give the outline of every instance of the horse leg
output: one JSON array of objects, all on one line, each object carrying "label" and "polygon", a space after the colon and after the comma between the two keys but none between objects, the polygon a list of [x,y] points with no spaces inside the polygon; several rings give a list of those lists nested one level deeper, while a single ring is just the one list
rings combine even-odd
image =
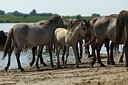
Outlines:
[{"label": "horse leg", "polygon": [[52,69],[54,66],[52,56],[52,43],[49,47],[48,45],[49,50],[48,48],[49,52],[51,65]]},{"label": "horse leg", "polygon": [[92,50],[91,48],[92,51],[91,56],[96,56],[95,50],[96,46],[95,45],[91,45]]},{"label": "horse leg", "polygon": [[97,62],[101,65],[99,66],[104,67],[106,66],[102,63],[100,53],[101,48],[103,44],[104,43],[101,43],[96,50],[97,52]]},{"label": "horse leg", "polygon": [[69,47],[70,46],[66,45],[66,58],[64,64],[64,68],[68,67],[67,66],[67,59],[69,55]]},{"label": "horse leg", "polygon": [[124,48],[123,46],[123,50],[119,60],[119,63],[123,63],[123,59],[124,53]]},{"label": "horse leg", "polygon": [[77,51],[75,46],[72,46],[74,52],[76,63],[76,65],[77,69],[79,66],[79,62],[78,57],[80,56],[77,55]]},{"label": "horse leg", "polygon": [[[60,64],[59,56],[60,52],[60,46],[56,46],[56,50],[57,60],[57,68],[60,68],[61,67]],[[63,60],[63,62],[64,62],[64,61]]]},{"label": "horse leg", "polygon": [[79,60],[83,57],[80,58],[78,46],[78,42],[77,41],[76,48],[77,51],[76,51],[78,58],[79,63],[81,63],[81,60]]},{"label": "horse leg", "polygon": [[87,45],[86,50],[87,48],[88,58],[91,58],[91,55],[89,50],[89,46],[88,47]]},{"label": "horse leg", "polygon": [[[35,55],[37,48],[38,47],[33,47],[32,50],[33,58],[31,62],[30,61],[30,66],[34,66],[33,65],[35,61]],[[40,60],[41,64],[44,64],[42,65],[47,66],[44,62],[41,54],[40,56]],[[42,50],[41,53],[42,55]],[[43,50],[43,47],[42,48]]]},{"label": "horse leg", "polygon": [[25,71],[24,70],[21,65],[20,60],[20,54],[22,49],[20,49],[16,48],[15,51],[16,58],[17,60],[18,67],[21,71]]},{"label": "horse leg", "polygon": [[64,58],[66,50],[66,46],[63,46],[63,52],[61,60],[61,62],[62,60],[64,65]]},{"label": "horse leg", "polygon": [[40,56],[40,63],[44,65],[42,66],[47,66],[47,64],[45,64],[43,59],[42,54],[44,46],[42,46]]},{"label": "horse leg", "polygon": [[125,59],[126,63],[125,62],[125,67],[128,67],[128,33],[125,41],[124,46]]},{"label": "horse leg", "polygon": [[109,53],[109,41],[111,40],[107,39],[105,41],[105,45],[107,53],[108,58],[107,59],[107,64],[110,64],[109,59],[110,61],[109,56],[110,56]]},{"label": "horse leg", "polygon": [[115,63],[113,57],[113,52],[114,44],[115,43],[111,42],[110,49],[111,49],[110,54],[109,62],[111,65],[115,65]]},{"label": "horse leg", "polygon": [[11,57],[12,51],[15,50],[11,48],[8,54],[8,62],[6,68],[5,66],[5,71],[7,71],[10,65]]},{"label": "horse leg", "polygon": [[7,71],[10,65],[11,56],[12,52],[9,52],[8,55],[8,62],[6,68],[5,66],[5,71]]},{"label": "horse leg", "polygon": [[37,59],[36,64],[37,69],[40,69],[38,63],[40,57],[42,57],[42,47],[44,46],[39,46]]},{"label": "horse leg", "polygon": [[30,63],[31,68],[32,67],[35,61],[35,52],[37,48],[38,47],[33,47],[32,49],[32,53],[33,57],[31,62]]},{"label": "horse leg", "polygon": [[83,44],[83,40],[79,40],[79,42],[80,48],[79,46],[80,50],[80,58],[79,56],[80,59],[78,60],[82,59],[83,50],[82,46]]},{"label": "horse leg", "polygon": [[91,63],[91,67],[93,67],[93,66],[96,62],[96,56],[95,52],[96,46],[91,46],[92,48],[92,55],[93,57]]}]

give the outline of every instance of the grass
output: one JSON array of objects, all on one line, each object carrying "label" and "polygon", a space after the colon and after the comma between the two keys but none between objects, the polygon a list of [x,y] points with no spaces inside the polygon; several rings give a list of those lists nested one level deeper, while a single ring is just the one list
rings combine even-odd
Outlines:
[{"label": "grass", "polygon": [[[0,23],[8,23],[21,22],[36,22],[42,20],[47,20],[52,16],[32,16],[22,17],[18,17],[10,15],[4,14],[6,15],[0,15]],[[64,19],[72,19],[76,18],[76,16],[64,16]],[[93,18],[90,16],[86,16],[88,17],[81,17],[87,19],[88,20]]]}]

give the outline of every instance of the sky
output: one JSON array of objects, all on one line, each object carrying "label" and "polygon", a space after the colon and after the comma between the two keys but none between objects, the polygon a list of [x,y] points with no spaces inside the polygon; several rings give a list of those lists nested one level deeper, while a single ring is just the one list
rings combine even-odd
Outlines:
[{"label": "sky", "polygon": [[4,10],[6,13],[9,12],[14,12],[16,10],[23,13],[28,13],[32,11],[34,9],[35,9],[37,13],[51,13],[63,15],[68,16],[79,15],[86,16],[90,16],[94,13],[99,13],[97,14],[104,15],[117,14],[122,10],[128,10],[128,0],[0,0],[0,10]]}]

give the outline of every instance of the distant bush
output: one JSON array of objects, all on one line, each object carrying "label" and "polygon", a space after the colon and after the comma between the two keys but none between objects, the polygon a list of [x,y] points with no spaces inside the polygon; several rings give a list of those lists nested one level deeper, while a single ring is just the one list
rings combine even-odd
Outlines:
[{"label": "distant bush", "polygon": [[4,15],[6,13],[2,10],[0,10],[0,15]]},{"label": "distant bush", "polygon": [[93,17],[100,17],[100,14],[93,13],[92,16]]}]

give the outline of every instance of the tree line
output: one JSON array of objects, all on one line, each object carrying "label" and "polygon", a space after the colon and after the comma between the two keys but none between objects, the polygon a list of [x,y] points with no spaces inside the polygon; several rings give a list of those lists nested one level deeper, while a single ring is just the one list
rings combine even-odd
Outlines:
[{"label": "tree line", "polygon": [[[37,13],[35,9],[34,9],[30,12],[28,13],[30,14],[22,13],[20,12],[16,10],[17,11],[5,13],[5,11],[1,10],[0,11],[0,15],[6,15],[4,14],[11,15],[19,17],[23,17],[34,16],[38,17],[39,16],[52,16],[54,14],[52,13]],[[94,13],[92,13],[92,17],[100,17],[100,14]],[[77,15],[75,16],[77,17],[81,17],[81,15],[79,14]]]}]

